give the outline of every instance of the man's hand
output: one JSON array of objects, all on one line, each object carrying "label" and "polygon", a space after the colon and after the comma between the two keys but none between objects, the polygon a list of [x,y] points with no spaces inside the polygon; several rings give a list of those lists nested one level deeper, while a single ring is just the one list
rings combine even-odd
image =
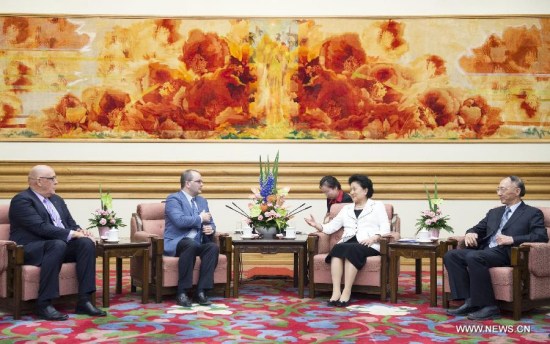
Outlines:
[{"label": "man's hand", "polygon": [[500,234],[502,235],[496,235],[496,243],[500,246],[513,245],[514,242],[513,237]]},{"label": "man's hand", "polygon": [[90,231],[86,230],[81,229],[73,231],[71,238],[73,239],[85,237],[93,238],[93,234]]},{"label": "man's hand", "polygon": [[467,233],[465,236],[465,245],[468,247],[477,247],[478,243],[477,242],[478,234],[476,233]]},{"label": "man's hand", "polygon": [[202,223],[210,223],[212,218],[210,213],[203,210],[200,214],[201,219]]},{"label": "man's hand", "polygon": [[204,225],[202,229],[203,234],[208,235],[212,235],[214,232],[214,230],[212,226],[210,225]]}]

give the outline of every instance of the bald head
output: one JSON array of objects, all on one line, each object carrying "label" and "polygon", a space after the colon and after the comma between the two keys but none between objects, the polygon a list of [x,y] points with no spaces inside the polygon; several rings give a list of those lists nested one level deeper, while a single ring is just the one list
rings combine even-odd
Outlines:
[{"label": "bald head", "polygon": [[35,165],[30,171],[28,177],[28,183],[30,188],[37,193],[45,197],[49,197],[55,194],[55,190],[57,183],[55,172],[50,166],[44,165]]}]

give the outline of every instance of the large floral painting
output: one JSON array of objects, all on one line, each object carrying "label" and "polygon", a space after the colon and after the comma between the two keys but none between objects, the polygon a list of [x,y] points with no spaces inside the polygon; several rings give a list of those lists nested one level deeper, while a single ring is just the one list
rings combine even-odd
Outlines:
[{"label": "large floral painting", "polygon": [[140,139],[202,140],[247,139],[354,140],[548,140],[550,136],[550,18],[522,17],[469,18],[408,18],[394,19],[340,18],[302,19],[267,18],[255,19],[68,17],[36,17],[0,16],[0,139]]}]

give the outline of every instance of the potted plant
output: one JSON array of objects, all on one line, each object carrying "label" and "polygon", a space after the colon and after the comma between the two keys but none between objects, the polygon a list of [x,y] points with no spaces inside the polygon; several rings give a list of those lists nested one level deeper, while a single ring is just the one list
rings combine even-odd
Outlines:
[{"label": "potted plant", "polygon": [[425,184],[424,186],[430,208],[421,212],[421,217],[418,219],[416,224],[417,230],[416,234],[422,231],[429,231],[430,233],[429,238],[439,238],[440,230],[444,230],[453,234],[453,228],[448,223],[449,219],[450,219],[448,215],[442,215],[441,206],[444,200],[438,197],[437,179],[434,180],[434,193],[432,198]]}]

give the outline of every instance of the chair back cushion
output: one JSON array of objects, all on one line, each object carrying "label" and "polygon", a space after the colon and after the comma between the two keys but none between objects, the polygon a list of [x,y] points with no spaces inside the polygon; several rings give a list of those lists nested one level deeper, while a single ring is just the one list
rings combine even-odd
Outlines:
[{"label": "chair back cushion", "polygon": [[143,231],[156,235],[160,238],[163,238],[164,234],[165,224],[165,203],[144,203],[138,205],[137,210],[137,215],[141,218]]},{"label": "chair back cushion", "polygon": [[9,209],[9,205],[0,205],[0,240],[9,240],[10,230],[10,226],[8,217]]},{"label": "chair back cushion", "polygon": [[548,236],[550,239],[550,207],[537,207],[543,212],[544,220],[544,224],[547,230]]}]

